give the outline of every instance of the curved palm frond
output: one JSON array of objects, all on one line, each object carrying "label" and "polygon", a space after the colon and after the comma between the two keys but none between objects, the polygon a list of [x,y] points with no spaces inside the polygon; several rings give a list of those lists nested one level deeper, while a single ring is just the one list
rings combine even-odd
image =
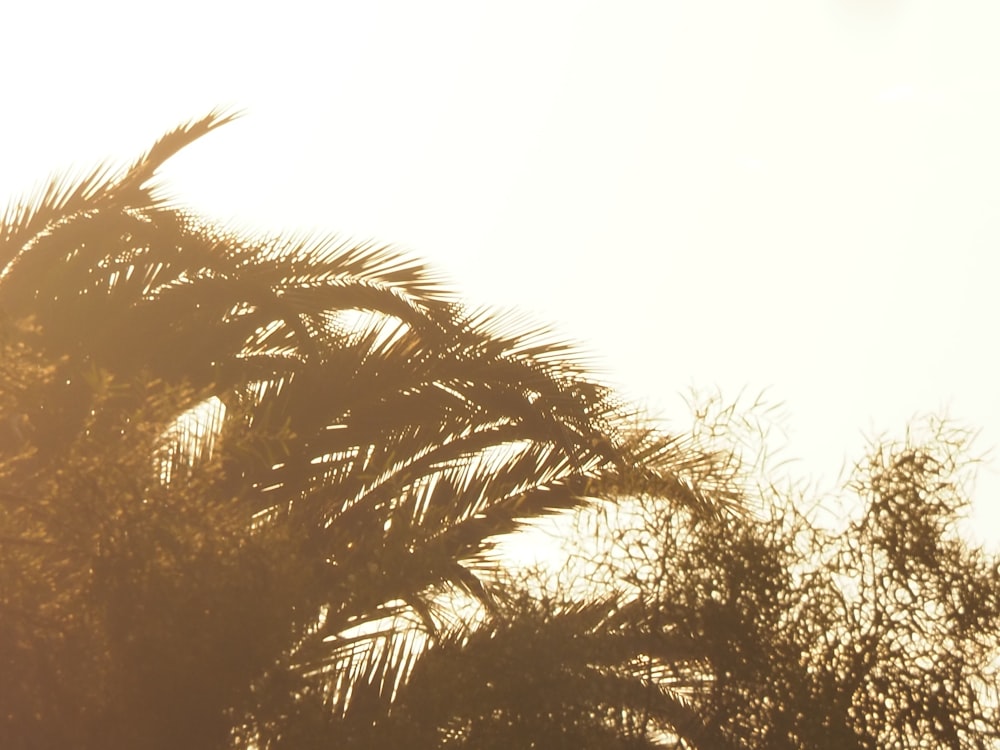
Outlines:
[{"label": "curved palm frond", "polygon": [[132,209],[147,211],[160,207],[163,203],[147,185],[164,162],[188,145],[212,131],[236,119],[240,115],[214,111],[204,117],[184,124],[165,134],[141,157],[125,170],[116,172],[110,164],[102,164],[78,179],[58,178],[51,180],[45,188],[33,197],[10,205],[0,220],[0,264],[6,268],[22,253],[43,237],[74,220],[96,211]]}]

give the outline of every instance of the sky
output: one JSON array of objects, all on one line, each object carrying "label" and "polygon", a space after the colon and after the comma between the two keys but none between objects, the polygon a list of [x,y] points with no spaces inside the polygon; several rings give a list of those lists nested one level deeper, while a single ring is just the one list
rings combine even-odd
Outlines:
[{"label": "sky", "polygon": [[765,397],[780,406],[786,470],[813,480],[818,495],[835,486],[845,462],[860,457],[869,436],[897,434],[920,413],[945,414],[979,431],[978,450],[995,452],[979,472],[972,534],[1000,542],[1000,403],[996,353],[1000,268],[1000,4],[992,0],[827,0],[435,2],[224,2],[181,0],[158,5],[99,0],[84,4],[40,0],[6,9],[0,67],[5,73],[0,138],[0,204],[28,193],[52,174],[82,171],[106,159],[127,163],[167,129],[220,107],[242,110],[245,116],[184,151],[163,170],[164,180],[183,203],[208,216],[249,229],[334,234],[389,243],[425,258],[447,275],[470,302],[521,308],[594,353],[605,377],[680,430],[690,422],[684,397],[692,388]]}]

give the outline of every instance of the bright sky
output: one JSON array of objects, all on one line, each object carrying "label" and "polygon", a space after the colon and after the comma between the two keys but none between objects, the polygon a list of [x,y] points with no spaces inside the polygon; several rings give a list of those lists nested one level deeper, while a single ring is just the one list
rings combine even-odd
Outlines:
[{"label": "bright sky", "polygon": [[601,355],[609,378],[683,425],[687,418],[680,395],[694,384],[735,396],[743,387],[784,403],[792,469],[831,487],[846,455],[857,457],[867,434],[900,430],[915,413],[944,411],[982,431],[979,447],[997,451],[992,468],[981,474],[976,504],[977,533],[1000,540],[1000,403],[996,353],[1000,233],[1000,4],[993,0],[829,0],[549,2],[222,2],[183,0],[152,4],[106,0],[78,3],[37,1],[6,9],[0,57],[6,103],[0,129],[0,203],[26,192],[53,172],[87,168],[109,156],[126,162],[171,127],[223,104],[248,114],[179,156],[164,174],[178,196],[199,211],[250,227],[331,232],[394,243],[442,267],[471,301],[524,307]]}]

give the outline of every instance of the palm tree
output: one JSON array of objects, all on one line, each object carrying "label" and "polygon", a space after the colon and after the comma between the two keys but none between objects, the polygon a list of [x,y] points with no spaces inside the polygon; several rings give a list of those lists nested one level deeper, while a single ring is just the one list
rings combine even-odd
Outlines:
[{"label": "palm tree", "polygon": [[[32,444],[7,469],[9,519],[29,514],[37,534],[72,561],[89,607],[102,679],[118,688],[99,696],[74,744],[88,736],[95,746],[217,747],[233,741],[278,748],[304,726],[369,726],[386,718],[428,644],[445,643],[456,620],[487,621],[505,602],[494,541],[537,516],[580,507],[596,496],[613,497],[623,489],[665,494],[692,508],[712,507],[682,476],[701,459],[680,442],[631,426],[632,412],[589,375],[587,358],[544,327],[532,326],[514,314],[465,307],[432,270],[390,248],[329,238],[249,236],[212,226],[169,201],[152,179],[169,156],[233,118],[215,113],[170,132],[121,173],[103,166],[77,181],[55,180],[38,196],[9,208],[0,227],[0,313],[45,369],[30,398],[1,401]],[[95,533],[68,539],[59,529],[85,505]],[[108,480],[110,466],[129,467]]]}]

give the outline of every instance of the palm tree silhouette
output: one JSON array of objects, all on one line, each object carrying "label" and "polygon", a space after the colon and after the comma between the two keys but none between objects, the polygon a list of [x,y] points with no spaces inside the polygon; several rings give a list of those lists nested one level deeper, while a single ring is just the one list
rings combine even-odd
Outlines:
[{"label": "palm tree silhouette", "polygon": [[[683,443],[633,425],[631,410],[588,374],[588,358],[544,327],[533,326],[515,314],[467,308],[428,267],[391,248],[330,238],[249,236],[212,226],[171,202],[153,180],[159,167],[174,153],[234,118],[217,112],[168,133],[130,167],[120,172],[102,166],[78,181],[57,180],[38,195],[7,210],[0,231],[0,309],[6,320],[31,321],[28,339],[52,369],[33,405],[6,420],[32,439],[33,453],[16,466],[22,476],[57,476],[77,445],[100,435],[130,435],[152,390],[161,395],[153,454],[147,457],[152,479],[134,492],[143,506],[183,496],[183,514],[225,519],[239,529],[224,560],[244,560],[244,546],[257,539],[287,576],[263,593],[248,583],[239,597],[280,597],[269,632],[252,647],[234,633],[256,633],[250,604],[237,606],[200,578],[198,562],[171,562],[169,586],[145,599],[128,586],[137,555],[154,554],[121,536],[118,548],[101,538],[84,551],[92,570],[88,593],[115,626],[107,649],[127,670],[148,669],[120,695],[138,728],[119,741],[161,747],[212,747],[241,725],[247,741],[278,743],[290,721],[315,702],[329,718],[354,714],[357,725],[384,717],[426,648],[439,637],[453,643],[458,600],[482,622],[505,598],[494,541],[529,520],[627,490],[664,493],[691,507],[712,508],[676,470],[699,460]],[[157,609],[176,621],[178,633],[218,634],[242,645],[226,666],[193,663],[182,669],[173,657],[156,658],[148,612]],[[201,585],[216,607],[193,605]],[[251,566],[233,576],[263,576],[267,571]],[[95,746],[112,743],[95,728]],[[148,564],[159,571],[165,552]],[[206,645],[205,660],[222,651]]]}]

